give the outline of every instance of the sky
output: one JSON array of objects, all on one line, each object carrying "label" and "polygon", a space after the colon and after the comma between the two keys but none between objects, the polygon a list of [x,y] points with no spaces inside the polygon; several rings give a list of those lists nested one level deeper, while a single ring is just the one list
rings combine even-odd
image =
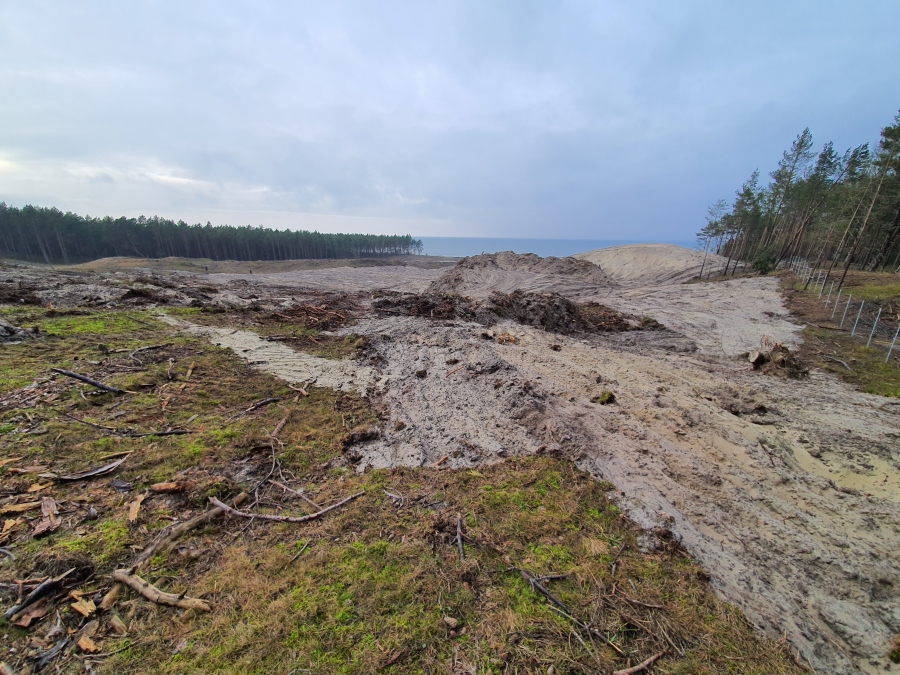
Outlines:
[{"label": "sky", "polygon": [[767,175],[796,135],[809,125],[818,146],[831,139],[838,150],[876,139],[900,107],[900,7],[895,0],[736,2],[679,0],[405,2],[140,2],[17,2],[0,0],[0,200],[19,207],[29,203],[93,216],[154,215],[205,223],[416,235],[685,241],[702,228],[707,205],[734,192],[756,167]]}]

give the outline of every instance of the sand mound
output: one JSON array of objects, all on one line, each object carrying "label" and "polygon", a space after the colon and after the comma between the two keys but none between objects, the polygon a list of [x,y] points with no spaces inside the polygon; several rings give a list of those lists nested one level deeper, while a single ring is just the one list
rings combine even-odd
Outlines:
[{"label": "sand mound", "polygon": [[508,293],[517,290],[535,292],[553,292],[572,297],[588,296],[617,285],[604,271],[590,261],[577,260],[570,257],[560,258],[552,257],[542,258],[534,254],[517,254],[508,251],[494,254],[484,254],[465,258],[434,282],[428,290],[432,293],[451,293],[484,299],[496,291]]},{"label": "sand mound", "polygon": [[[669,244],[635,244],[600,249],[577,254],[573,258],[590,262],[598,266],[618,284],[629,286],[676,284],[687,282],[697,277],[704,262],[704,252]],[[714,275],[723,273],[728,258],[710,254],[706,258],[704,278],[710,269]]]}]

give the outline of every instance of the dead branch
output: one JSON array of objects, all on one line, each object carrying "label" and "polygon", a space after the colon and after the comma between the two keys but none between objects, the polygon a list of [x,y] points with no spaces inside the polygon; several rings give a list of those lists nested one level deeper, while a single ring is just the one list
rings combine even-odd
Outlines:
[{"label": "dead branch", "polygon": [[214,497],[210,497],[210,502],[217,507],[222,509],[231,515],[245,518],[267,520],[277,522],[285,522],[300,523],[309,521],[315,519],[352,501],[363,495],[365,491],[361,491],[346,498],[315,513],[304,516],[297,517],[262,514],[253,514],[240,511],[232,508],[224,504]]},{"label": "dead branch", "polygon": [[851,373],[855,375],[856,373],[851,369],[847,363],[840,359],[823,354],[822,357],[825,360],[841,364]]},{"label": "dead branch", "polygon": [[255,403],[242,412],[244,413],[248,413],[256,410],[270,404],[280,402],[282,399],[278,397],[271,397]]},{"label": "dead branch", "polygon": [[131,453],[115,461],[100,467],[86,470],[72,474],[59,476],[57,480],[62,481],[76,481],[99,476],[109,473],[123,463]]},{"label": "dead branch", "polygon": [[94,387],[108,392],[120,394],[126,393],[126,391],[115,387],[110,386],[98,381],[68,370],[57,368],[51,368],[51,371],[86,383]]},{"label": "dead branch", "polygon": [[298,392],[303,396],[305,397],[309,397],[309,394],[304,388],[300,387],[295,387],[288,383],[287,386],[291,389]]},{"label": "dead branch", "polygon": [[194,609],[207,612],[211,611],[210,605],[203,600],[176,595],[161,591],[141,578],[129,573],[125,570],[114,570],[113,577],[116,581],[127,585],[152,602],[163,605],[178,607],[184,609]]},{"label": "dead branch", "polygon": [[286,425],[289,419],[290,415],[287,415],[279,421],[275,428],[270,435],[270,437],[275,438],[281,433]]},{"label": "dead branch", "polygon": [[457,514],[457,524],[456,522],[457,537],[456,537],[458,546],[460,561],[462,562],[464,559],[464,549],[462,535],[462,519],[460,514]]},{"label": "dead branch", "polygon": [[272,480],[271,483],[276,486],[299,497],[316,508],[321,509],[322,507],[301,492],[288,487],[276,481]]},{"label": "dead branch", "polygon": [[[144,551],[136,557],[127,573],[133,573],[139,569],[158,552],[165,552],[174,544],[174,540],[189,531],[221,515],[224,510],[217,508],[213,508],[185,522],[171,525],[164,528]],[[110,610],[114,605],[122,587],[121,583],[116,583],[111,590],[106,593],[99,606],[101,610]],[[250,496],[246,493],[241,492],[233,501],[235,506],[239,506]]]},{"label": "dead branch", "polygon": [[667,652],[665,649],[664,651],[657,653],[638,665],[630,668],[614,671],[613,675],[633,675],[646,669],[655,662],[664,656]]}]

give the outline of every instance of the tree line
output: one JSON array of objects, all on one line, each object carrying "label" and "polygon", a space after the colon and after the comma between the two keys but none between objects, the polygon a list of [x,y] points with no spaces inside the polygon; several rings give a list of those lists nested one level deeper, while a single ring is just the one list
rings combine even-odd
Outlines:
[{"label": "tree line", "polygon": [[851,265],[859,269],[900,271],[900,117],[899,113],[891,124],[882,129],[880,139],[874,150],[866,143],[839,153],[829,141],[816,153],[809,128],[799,134],[770,175],[768,185],[760,186],[760,172],[756,170],[737,192],[731,203],[722,198],[709,207],[705,226],[698,234],[699,243],[710,251],[727,257],[726,274],[733,274],[739,262],[750,262],[757,270],[766,271],[794,256],[801,256],[816,268],[827,268],[830,274],[840,275],[841,285]]},{"label": "tree line", "polygon": [[407,235],[336,234],[303,231],[268,229],[263,227],[189,224],[156,217],[121,218],[93,218],[51,208],[30,206],[19,208],[0,203],[0,256],[29,261],[66,264],[85,262],[105,257],[136,257],[145,258],[180,257],[238,261],[373,257],[422,253],[422,242]]}]

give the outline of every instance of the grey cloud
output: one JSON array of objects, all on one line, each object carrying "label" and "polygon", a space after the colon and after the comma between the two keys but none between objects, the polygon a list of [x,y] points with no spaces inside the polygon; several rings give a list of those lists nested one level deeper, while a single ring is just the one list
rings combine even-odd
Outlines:
[{"label": "grey cloud", "polygon": [[873,139],[895,113],[899,15],[892,0],[828,5],[809,0],[795,3],[635,2],[227,3],[3,3],[0,15],[0,198],[14,204],[30,202],[97,214],[151,213],[219,222],[261,222],[278,226],[403,227],[417,234],[689,239],[700,224],[707,203],[730,194],[756,166],[767,172],[800,129],[810,125],[818,141],[833,140],[839,148]]}]

